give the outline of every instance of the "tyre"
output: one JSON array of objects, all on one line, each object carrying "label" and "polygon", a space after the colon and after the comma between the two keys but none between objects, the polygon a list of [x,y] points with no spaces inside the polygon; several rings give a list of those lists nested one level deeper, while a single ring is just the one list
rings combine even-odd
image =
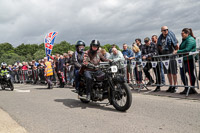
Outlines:
[{"label": "tyre", "polygon": [[14,86],[12,81],[10,81],[9,85],[10,83],[10,88],[12,92],[14,90]]},{"label": "tyre", "polygon": [[112,93],[112,103],[116,110],[120,111],[124,111],[123,112],[129,109],[132,103],[132,94],[127,83],[123,83],[123,84],[118,83],[114,85],[115,89],[114,87],[115,90]]},{"label": "tyre", "polygon": [[5,87],[3,86],[1,86],[2,90],[5,90]]}]

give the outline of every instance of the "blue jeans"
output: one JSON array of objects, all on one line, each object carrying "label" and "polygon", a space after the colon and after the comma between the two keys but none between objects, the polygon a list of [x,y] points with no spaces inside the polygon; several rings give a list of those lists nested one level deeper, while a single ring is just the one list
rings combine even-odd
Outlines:
[{"label": "blue jeans", "polygon": [[86,81],[86,93],[87,95],[90,94],[93,84],[93,82],[92,75],[96,75],[94,76],[101,75],[103,72],[100,70],[96,71],[85,71],[84,74]]},{"label": "blue jeans", "polygon": [[161,62],[160,61],[161,65],[161,83],[165,84],[165,77],[163,67],[163,63]]},{"label": "blue jeans", "polygon": [[69,71],[69,82],[72,83],[74,82],[74,71]]},{"label": "blue jeans", "polygon": [[53,76],[48,76],[46,77],[48,86],[50,86],[54,83],[52,83]]}]

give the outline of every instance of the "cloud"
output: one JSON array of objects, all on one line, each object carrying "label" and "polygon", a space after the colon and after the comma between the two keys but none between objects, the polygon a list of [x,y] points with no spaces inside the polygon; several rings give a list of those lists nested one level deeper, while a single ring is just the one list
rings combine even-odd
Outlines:
[{"label": "cloud", "polygon": [[200,20],[199,10],[200,2],[197,0],[183,0],[171,1],[173,0],[166,1],[152,0],[146,1],[134,0],[102,0],[98,1],[90,0],[69,0],[65,1],[61,0],[29,0],[31,1],[23,0],[0,0],[0,28],[1,30],[0,43],[8,42],[16,46],[22,43],[37,43],[39,44],[43,42],[44,37],[48,32],[53,31],[59,32],[55,42],[59,42],[65,40],[73,44],[80,39],[86,41],[87,46],[92,39],[99,39],[102,44],[113,43],[120,45],[127,43],[131,45],[137,37],[144,38],[155,34],[160,35],[160,26],[166,25],[176,34],[178,39],[181,40],[180,32],[184,27],[192,27],[196,36],[200,35],[200,28],[199,24]]}]

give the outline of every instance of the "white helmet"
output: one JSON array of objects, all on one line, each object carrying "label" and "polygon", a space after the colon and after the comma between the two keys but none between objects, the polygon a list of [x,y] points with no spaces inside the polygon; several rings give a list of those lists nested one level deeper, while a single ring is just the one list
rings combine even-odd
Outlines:
[{"label": "white helmet", "polygon": [[1,65],[1,67],[5,66],[6,68],[7,64],[4,62],[2,62]]}]

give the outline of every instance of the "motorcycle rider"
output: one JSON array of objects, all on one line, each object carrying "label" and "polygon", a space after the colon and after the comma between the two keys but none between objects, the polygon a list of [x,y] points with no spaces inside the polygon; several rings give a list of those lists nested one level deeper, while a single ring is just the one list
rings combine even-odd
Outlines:
[{"label": "motorcycle rider", "polygon": [[1,63],[0,75],[3,76],[6,74],[4,73],[11,71],[7,68],[7,64],[4,62]]},{"label": "motorcycle rider", "polygon": [[79,73],[79,71],[82,65],[84,56],[84,51],[85,45],[84,41],[79,40],[78,42],[77,40],[76,46],[75,44],[76,50],[73,54],[72,57],[72,62],[74,62],[74,63],[75,71],[74,69],[75,77],[75,87],[77,94],[79,91],[79,76],[80,78]]},{"label": "motorcycle rider", "polygon": [[90,94],[92,87],[93,82],[92,75],[101,75],[103,72],[100,70],[99,70],[97,66],[100,64],[100,61],[110,61],[107,59],[105,59],[103,55],[98,51],[100,46],[100,42],[97,40],[92,40],[90,45],[90,49],[86,52],[85,52],[84,56],[85,55],[83,63],[86,66],[86,70],[84,72],[84,76],[86,79],[86,93],[87,97],[86,98],[89,102],[90,98]]}]

